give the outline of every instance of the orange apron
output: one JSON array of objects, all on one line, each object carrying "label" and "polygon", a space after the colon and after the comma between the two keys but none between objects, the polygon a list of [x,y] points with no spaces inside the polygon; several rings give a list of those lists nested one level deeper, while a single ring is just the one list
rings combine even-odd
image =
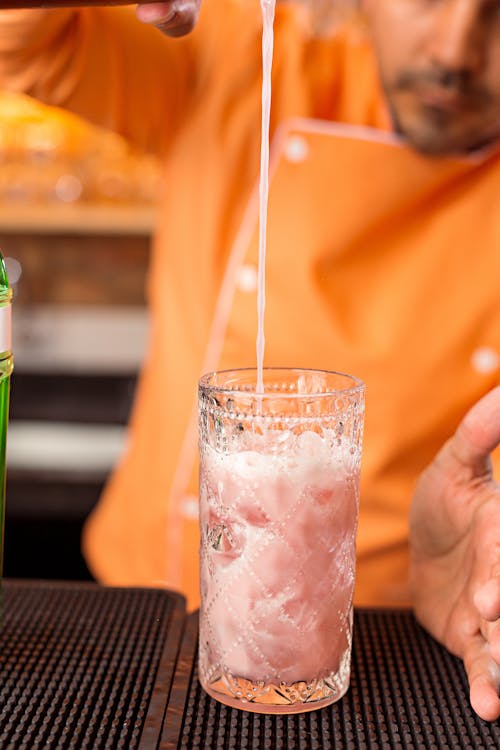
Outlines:
[{"label": "orange apron", "polygon": [[[407,512],[415,479],[455,427],[467,407],[498,381],[498,369],[477,367],[478,352],[500,352],[498,220],[495,208],[499,167],[496,156],[482,163],[469,160],[430,161],[413,153],[388,134],[306,119],[284,121],[273,139],[267,270],[266,364],[336,369],[357,374],[367,384],[367,408],[362,471],[356,600],[360,604],[407,604]],[[110,533],[120,539],[119,548],[144,571],[138,582],[162,581],[187,593],[192,606],[197,603],[197,545],[196,380],[201,371],[255,364],[258,205],[254,190],[229,256],[204,349],[194,344],[205,317],[204,301],[213,273],[192,259],[169,276],[168,265],[153,278],[153,301],[163,303],[153,319],[153,348],[135,413],[135,444],[91,522],[88,549],[104,580],[123,581],[121,559],[113,567],[105,541]],[[164,477],[151,476],[154,456]],[[135,576],[131,564],[125,563],[125,580]],[[170,315],[169,333],[161,326]],[[176,443],[175,464],[169,452]],[[129,481],[135,492],[125,492]],[[166,464],[174,472],[169,479]]]}]

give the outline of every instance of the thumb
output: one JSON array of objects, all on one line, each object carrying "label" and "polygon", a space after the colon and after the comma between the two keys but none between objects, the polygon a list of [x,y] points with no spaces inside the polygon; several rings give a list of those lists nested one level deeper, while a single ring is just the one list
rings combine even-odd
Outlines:
[{"label": "thumb", "polygon": [[147,0],[139,0],[136,10],[136,15],[138,19],[144,23],[154,25],[161,31],[169,36],[182,36],[190,32],[195,25],[197,20],[200,6],[200,0],[161,0],[158,2]]},{"label": "thumb", "polygon": [[488,393],[473,406],[465,416],[456,431],[451,441],[451,447],[456,458],[464,465],[474,470],[475,475],[489,470],[490,466],[489,455],[500,443],[500,385]]}]

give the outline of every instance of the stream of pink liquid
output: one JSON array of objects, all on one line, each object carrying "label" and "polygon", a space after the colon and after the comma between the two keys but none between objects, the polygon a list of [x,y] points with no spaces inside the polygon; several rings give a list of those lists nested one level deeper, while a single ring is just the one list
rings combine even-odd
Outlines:
[{"label": "stream of pink liquid", "polygon": [[258,324],[256,344],[257,368],[257,380],[256,391],[259,395],[264,393],[263,374],[263,367],[265,340],[264,329],[265,297],[265,269],[267,238],[267,219],[269,184],[269,140],[271,97],[271,75],[274,40],[273,26],[276,0],[260,0],[263,19],[262,60],[263,77],[262,86],[261,158],[260,163],[259,204],[259,246],[257,303]]}]

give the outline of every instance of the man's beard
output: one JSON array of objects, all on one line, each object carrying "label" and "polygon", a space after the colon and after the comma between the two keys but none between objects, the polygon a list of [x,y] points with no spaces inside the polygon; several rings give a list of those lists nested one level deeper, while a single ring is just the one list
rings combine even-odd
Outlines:
[{"label": "man's beard", "polygon": [[386,87],[386,95],[395,131],[404,136],[415,149],[430,156],[468,153],[482,148],[498,138],[500,123],[487,129],[483,132],[477,128],[461,131],[455,127],[461,116],[459,112],[454,112],[438,106],[422,105],[422,119],[421,127],[406,127],[404,121],[404,113],[400,114],[395,106],[393,94],[401,92],[418,93],[419,89],[434,89],[463,100],[468,111],[487,112],[493,109],[494,99],[488,90],[477,83],[468,71],[452,71],[436,66],[428,71],[403,71],[389,91]]}]

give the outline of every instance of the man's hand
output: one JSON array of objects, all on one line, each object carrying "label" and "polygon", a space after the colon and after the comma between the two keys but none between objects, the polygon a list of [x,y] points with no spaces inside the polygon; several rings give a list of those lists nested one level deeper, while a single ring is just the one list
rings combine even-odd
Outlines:
[{"label": "man's hand", "polygon": [[500,442],[500,386],[485,396],[468,412],[456,432],[421,476],[416,489],[410,514],[411,580],[416,618],[437,639],[451,651],[463,659],[469,682],[471,705],[481,718],[492,721],[500,716],[500,488],[493,479],[490,454]]},{"label": "man's hand", "polygon": [[144,2],[140,0],[136,10],[137,18],[142,22],[154,25],[164,33],[175,37],[184,35],[190,32],[196,23],[199,11],[201,0],[167,0],[164,2]]}]

